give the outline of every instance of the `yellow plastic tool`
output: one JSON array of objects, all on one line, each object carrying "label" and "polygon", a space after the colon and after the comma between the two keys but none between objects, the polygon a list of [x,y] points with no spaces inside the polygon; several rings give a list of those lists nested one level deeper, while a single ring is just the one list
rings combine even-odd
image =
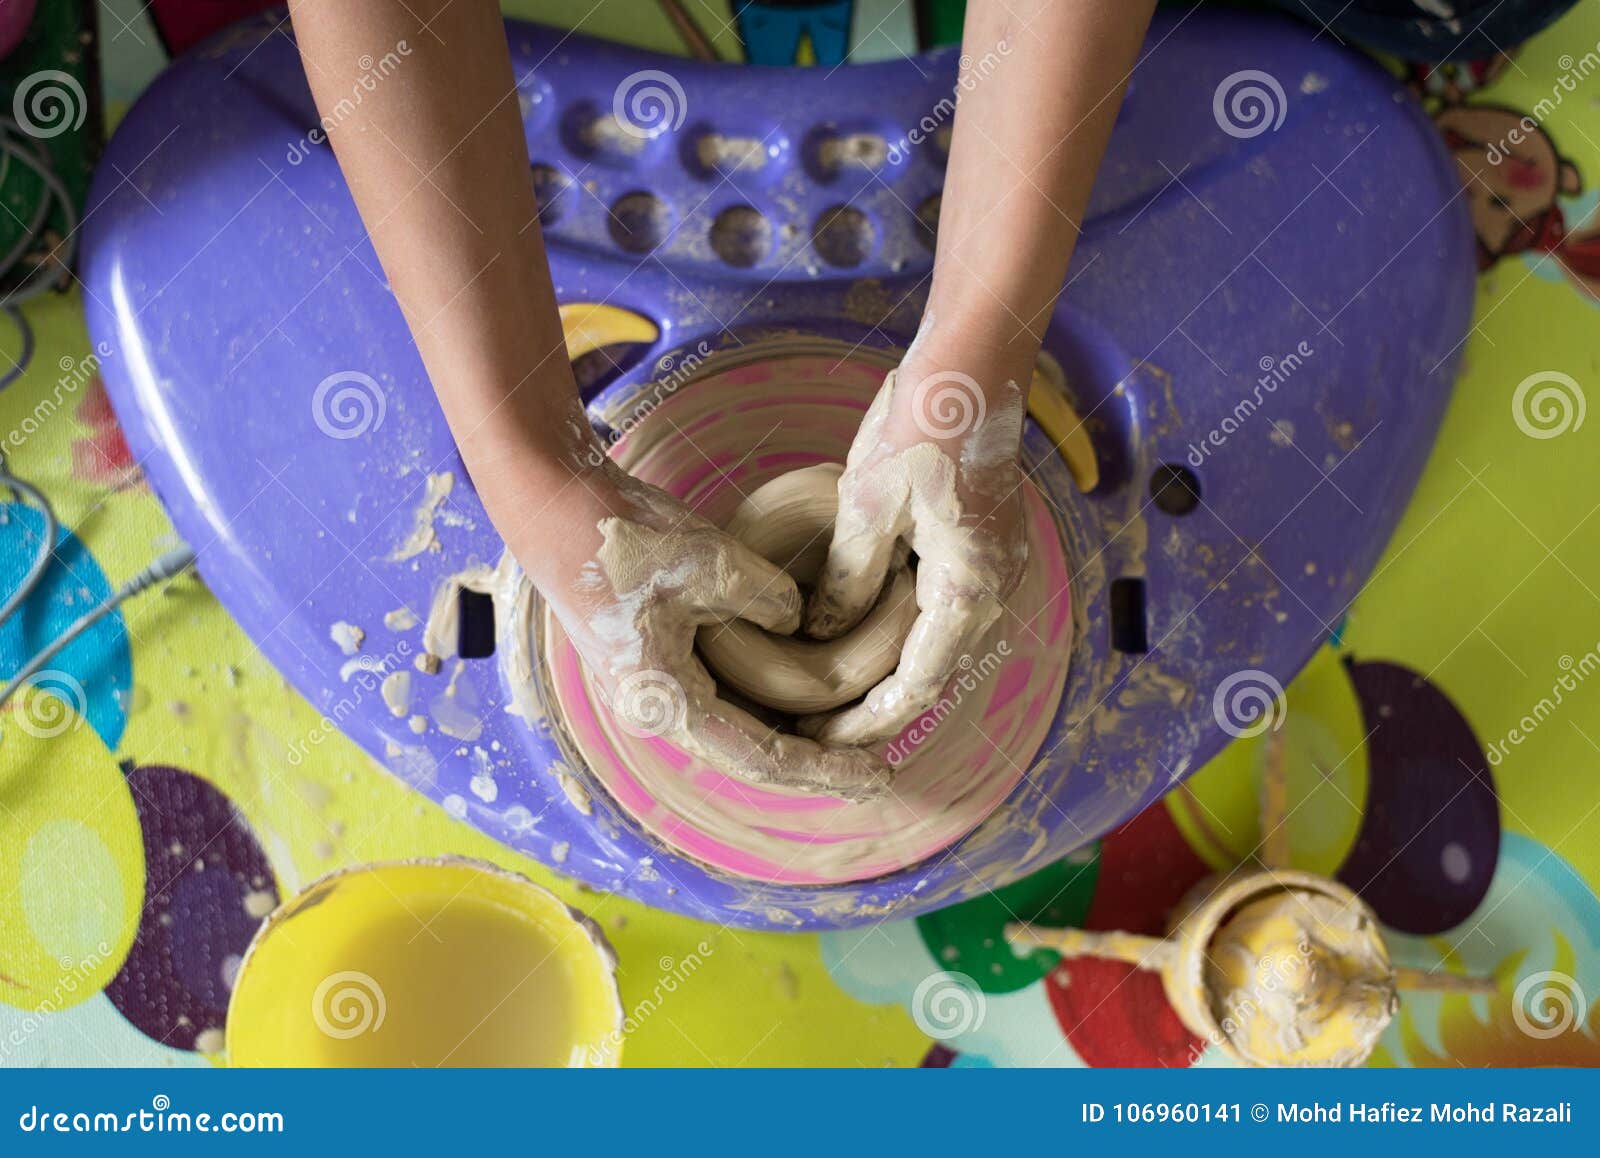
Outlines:
[{"label": "yellow plastic tool", "polygon": [[605,304],[583,302],[564,304],[558,308],[570,359],[575,360],[596,349],[610,345],[654,342],[661,334],[655,323],[637,312]]},{"label": "yellow plastic tool", "polygon": [[622,1011],[615,978],[615,956],[593,922],[526,878],[483,862],[451,858],[360,866],[326,876],[280,907],[258,931],[239,970],[228,1013],[225,1044],[229,1063],[238,1066],[404,1067],[409,1066],[612,1066],[621,1055]]},{"label": "yellow plastic tool", "polygon": [[[1124,961],[1161,976],[1168,1000],[1184,1025],[1238,1063],[1262,1066],[1355,1065],[1365,1061],[1397,1007],[1396,977],[1375,918],[1365,904],[1338,882],[1289,869],[1264,872],[1244,871],[1196,884],[1170,917],[1170,932],[1164,939],[1131,933],[1007,926],[1008,941],[1021,949],[1050,948],[1066,957],[1092,956]],[[1322,922],[1308,916],[1308,902],[1323,899],[1358,915],[1355,921]],[[1300,1013],[1302,1025],[1285,1021],[1285,1009]]]},{"label": "yellow plastic tool", "polygon": [[1050,438],[1065,461],[1080,492],[1089,493],[1099,484],[1098,464],[1086,424],[1079,416],[1068,398],[1064,372],[1054,358],[1048,354],[1040,353],[1028,396],[1028,412]]},{"label": "yellow plastic tool", "polygon": [[1007,925],[1006,940],[1021,952],[1045,947],[1064,956],[1115,959],[1160,975],[1171,1007],[1186,1027],[1237,1063],[1261,1066],[1351,1066],[1365,1063],[1397,1009],[1400,990],[1487,994],[1497,992],[1497,979],[1394,967],[1375,912],[1348,887],[1333,879],[1289,867],[1286,822],[1289,814],[1284,736],[1271,733],[1259,817],[1259,856],[1266,868],[1243,867],[1207,878],[1192,887],[1169,916],[1165,938],[1130,932],[1047,928],[1021,923]]}]

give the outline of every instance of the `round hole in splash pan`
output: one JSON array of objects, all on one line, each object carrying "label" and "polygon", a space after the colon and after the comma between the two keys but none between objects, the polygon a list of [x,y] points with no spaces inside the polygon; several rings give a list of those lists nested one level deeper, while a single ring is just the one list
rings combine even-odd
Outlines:
[{"label": "round hole in splash pan", "polygon": [[723,209],[714,219],[709,236],[712,248],[723,261],[736,268],[751,268],[764,260],[771,254],[774,232],[771,220],[757,208],[743,203]]},{"label": "round hole in splash pan", "polygon": [[1192,470],[1183,464],[1161,463],[1153,470],[1149,484],[1151,499],[1158,509],[1170,515],[1179,516],[1190,514],[1199,506],[1201,499],[1201,486],[1198,478]]},{"label": "round hole in splash pan", "polygon": [[[738,877],[785,884],[826,885],[873,879],[921,862],[963,838],[1005,801],[1041,749],[1063,695],[1073,632],[1069,574],[1058,523],[1047,501],[1028,484],[1024,490],[1033,561],[1021,587],[934,709],[880,750],[896,767],[894,790],[885,800],[856,804],[782,788],[759,786],[719,774],[659,737],[637,737],[619,727],[591,685],[559,624],[546,611],[537,630],[542,700],[553,707],[552,718],[566,756],[656,841],[676,853]],[[612,454],[625,468],[679,496],[712,522],[725,522],[746,492],[779,474],[821,462],[841,460],[892,359],[870,350],[803,339],[741,347],[734,356],[709,358],[694,377],[666,393],[646,390],[653,407],[627,429]]]}]

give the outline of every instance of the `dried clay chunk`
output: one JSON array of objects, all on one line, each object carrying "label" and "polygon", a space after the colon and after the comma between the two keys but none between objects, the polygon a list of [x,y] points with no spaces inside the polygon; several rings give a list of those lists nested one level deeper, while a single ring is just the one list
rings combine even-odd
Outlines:
[{"label": "dried clay chunk", "polygon": [[[895,568],[876,604],[857,627],[838,639],[822,642],[774,635],[742,619],[699,629],[697,644],[706,664],[723,682],[756,701],[782,711],[799,714],[830,710],[860,697],[896,668],[903,644],[918,613],[913,575],[904,566]],[[725,530],[805,585],[815,581],[825,562],[837,509],[837,484],[843,468],[832,463],[790,472],[761,486],[740,505]]]}]

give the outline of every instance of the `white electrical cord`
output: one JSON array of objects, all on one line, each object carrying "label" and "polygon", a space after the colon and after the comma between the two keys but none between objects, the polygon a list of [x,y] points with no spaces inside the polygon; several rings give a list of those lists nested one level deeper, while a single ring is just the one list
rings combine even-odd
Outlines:
[{"label": "white electrical cord", "polygon": [[60,268],[70,266],[75,249],[78,218],[71,196],[55,170],[42,144],[23,130],[12,118],[0,116],[0,182],[9,174],[13,161],[31,171],[42,183],[45,195],[40,197],[31,221],[7,253],[0,257],[0,282],[7,278],[26,253],[36,244],[49,219],[52,202],[58,207],[62,220],[61,252],[52,254],[14,288],[0,293],[0,306],[12,306],[52,291]]},{"label": "white electrical cord", "polygon": [[[86,630],[127,600],[155,585],[177,576],[194,562],[195,553],[185,545],[163,554],[92,609],[75,621],[26,662],[0,691],[0,708],[53,658]],[[39,584],[54,554],[59,523],[49,501],[37,487],[10,474],[0,459],[0,487],[6,487],[38,509],[44,520],[39,550],[19,585],[0,607],[0,625],[6,621]]]},{"label": "white electrical cord", "polygon": [[41,514],[44,521],[40,547],[21,582],[0,607],[0,624],[4,623],[39,582],[48,566],[54,550],[58,523],[53,508],[45,496],[31,484],[8,473],[0,458],[0,486],[7,487],[20,498],[26,498]]},{"label": "white electrical cord", "polygon": [[[42,144],[11,118],[0,115],[0,183],[10,174],[13,161],[35,174],[44,190],[22,234],[0,258],[0,282],[4,281],[39,240],[50,219],[52,201],[60,212],[63,239],[58,249],[10,290],[0,291],[0,307],[10,314],[26,336],[30,336],[25,323],[12,307],[53,290],[59,267],[69,267],[74,253],[78,219],[74,203]],[[156,584],[173,578],[194,563],[194,552],[186,546],[165,553],[72,624],[26,662],[0,691],[0,707],[64,648],[119,605]],[[54,555],[60,525],[49,499],[36,486],[9,473],[0,455],[0,489],[8,489],[39,511],[43,520],[39,549],[16,589],[0,605],[0,625],[4,624],[40,583]]]}]

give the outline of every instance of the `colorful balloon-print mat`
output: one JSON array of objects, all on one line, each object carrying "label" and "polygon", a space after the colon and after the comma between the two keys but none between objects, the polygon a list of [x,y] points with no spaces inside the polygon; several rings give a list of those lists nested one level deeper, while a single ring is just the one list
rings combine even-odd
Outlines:
[{"label": "colorful balloon-print mat", "polygon": [[[202,1065],[217,1062],[228,995],[250,935],[279,899],[335,867],[379,859],[463,853],[515,867],[593,915],[618,950],[629,1064],[1224,1065],[1220,1051],[1182,1026],[1153,977],[1112,962],[1016,956],[1002,942],[1007,921],[1154,932],[1188,885],[1248,858],[1260,842],[1256,805],[1270,737],[1244,737],[1157,806],[1078,855],[989,896],[915,920],[823,936],[758,934],[703,925],[579,888],[494,844],[408,791],[320,721],[263,659],[193,576],[128,606],[57,658],[54,677],[0,717],[0,1065]],[[1373,905],[1399,964],[1496,977],[1494,995],[1407,994],[1373,1065],[1600,1063],[1600,728],[1595,727],[1600,662],[1600,528],[1587,487],[1600,436],[1584,419],[1599,294],[1600,107],[1593,99],[1540,102],[1572,81],[1569,48],[1600,42],[1600,11],[1579,7],[1509,59],[1408,72],[1462,170],[1482,251],[1477,320],[1451,410],[1417,495],[1368,589],[1285,697],[1280,732],[1291,802],[1285,829],[1295,865],[1341,879]],[[16,369],[0,377],[0,429],[9,466],[50,493],[66,530],[45,582],[0,636],[0,679],[55,630],[176,541],[105,403],[75,297],[36,301],[0,320],[0,347]],[[726,56],[839,51],[804,34],[799,16],[762,29],[723,3],[693,6]],[[103,69],[113,116],[160,64],[153,34],[108,44]],[[0,502],[0,593],[15,586],[38,539],[36,515]],[[589,30],[672,52],[683,49],[670,20],[651,18]],[[910,28],[880,19],[878,35],[850,42],[862,55],[912,47]],[[175,42],[204,15],[175,0],[146,13]],[[570,5],[508,4],[519,15],[559,19]],[[876,3],[856,0],[855,28],[872,27]],[[1509,156],[1490,153],[1515,125],[1521,142]],[[1384,179],[1378,152],[1361,180]]]}]

